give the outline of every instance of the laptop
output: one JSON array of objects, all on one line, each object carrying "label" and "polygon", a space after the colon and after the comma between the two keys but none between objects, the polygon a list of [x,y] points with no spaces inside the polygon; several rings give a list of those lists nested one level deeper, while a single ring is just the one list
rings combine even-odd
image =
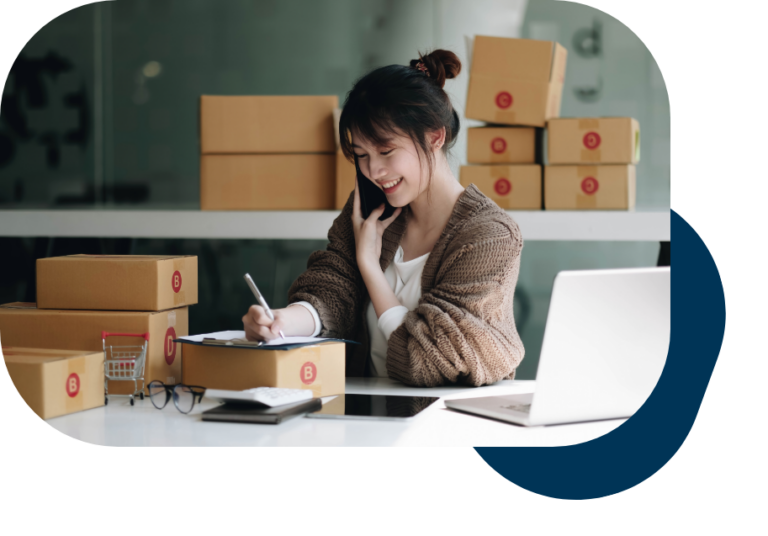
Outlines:
[{"label": "laptop", "polygon": [[555,278],[536,378],[535,392],[522,395],[495,396],[446,400],[445,405],[451,409],[527,426],[546,425],[629,417],[637,411],[652,392],[660,376],[666,360],[670,339],[670,267],[655,268],[561,271]]}]

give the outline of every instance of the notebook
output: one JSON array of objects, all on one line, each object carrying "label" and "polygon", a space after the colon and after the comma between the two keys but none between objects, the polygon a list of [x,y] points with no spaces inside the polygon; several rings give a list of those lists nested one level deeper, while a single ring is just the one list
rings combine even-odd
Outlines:
[{"label": "notebook", "polygon": [[269,407],[252,404],[234,404],[228,403],[206,411],[202,413],[202,421],[208,421],[235,422],[269,424],[278,424],[291,417],[322,409],[322,399],[318,398],[312,399],[275,407]]}]

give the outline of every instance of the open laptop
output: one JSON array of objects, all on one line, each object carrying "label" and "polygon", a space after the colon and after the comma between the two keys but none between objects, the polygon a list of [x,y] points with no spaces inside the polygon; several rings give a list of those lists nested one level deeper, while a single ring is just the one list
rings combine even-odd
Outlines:
[{"label": "open laptop", "polygon": [[555,279],[537,373],[535,393],[530,394],[456,399],[444,401],[448,408],[528,426],[576,422],[629,417],[637,411],[649,396],[659,379],[667,357],[670,338],[670,267],[655,268],[561,271]]}]

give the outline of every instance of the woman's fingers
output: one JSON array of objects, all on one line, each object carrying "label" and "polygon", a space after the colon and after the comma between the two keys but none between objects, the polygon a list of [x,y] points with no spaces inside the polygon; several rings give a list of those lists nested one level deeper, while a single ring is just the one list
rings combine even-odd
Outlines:
[{"label": "woman's fingers", "polygon": [[358,182],[356,178],[355,183],[353,206],[353,220],[357,220],[362,219],[361,208],[360,196]]},{"label": "woman's fingers", "polygon": [[398,216],[399,216],[402,211],[402,207],[398,207],[393,213],[390,217],[382,221],[385,230]]}]

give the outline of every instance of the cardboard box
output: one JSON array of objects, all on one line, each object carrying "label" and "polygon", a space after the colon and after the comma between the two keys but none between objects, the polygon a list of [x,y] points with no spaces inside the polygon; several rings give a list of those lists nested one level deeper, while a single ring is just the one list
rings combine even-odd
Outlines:
[{"label": "cardboard box", "polygon": [[356,173],[355,164],[346,159],[342,152],[338,151],[336,157],[336,180],[335,189],[336,193],[335,202],[335,208],[340,211],[346,203],[351,193],[355,189]]},{"label": "cardboard box", "polygon": [[47,419],[97,407],[104,406],[104,356],[102,352],[90,353],[89,352],[22,348],[7,346],[3,346],[2,351],[9,374],[21,396],[34,412],[43,419]]},{"label": "cardboard box", "polygon": [[287,350],[272,350],[264,348],[239,348],[193,344],[181,342],[184,349],[183,383],[216,389],[241,390],[263,386],[302,389],[311,389],[315,397],[343,394],[345,390],[345,342],[330,342]]},{"label": "cardboard box", "polygon": [[37,308],[44,309],[113,310],[159,311],[194,304],[198,301],[197,256],[79,255],[62,256],[38,259],[36,264],[37,286]]},{"label": "cardboard box", "polygon": [[639,163],[640,153],[640,128],[637,120],[627,117],[617,117],[613,118],[581,118],[553,119],[548,122],[548,165],[589,163],[634,164]]},{"label": "cardboard box", "polygon": [[467,101],[465,116],[470,119],[475,119],[497,124],[538,126],[543,128],[547,120],[559,116],[567,57],[567,50],[557,42],[482,36],[477,36],[474,41]]},{"label": "cardboard box", "polygon": [[334,153],[333,110],[338,107],[338,96],[329,96],[202,96],[200,102],[200,137],[202,154],[265,153]]},{"label": "cardboard box", "polygon": [[253,154],[231,155],[201,155],[201,210],[332,210],[335,205],[336,155],[331,154],[285,154],[259,155]]},{"label": "cardboard box", "polygon": [[348,199],[351,192],[355,189],[356,177],[356,170],[354,162],[347,160],[341,150],[340,143],[339,120],[340,122],[341,109],[334,109],[334,132],[336,152],[336,159],[335,208],[339,210],[343,209]]},{"label": "cardboard box", "polygon": [[626,210],[634,208],[636,197],[636,170],[634,165],[567,166],[545,166],[544,191],[545,210],[620,209]]},{"label": "cardboard box", "polygon": [[469,164],[536,164],[537,142],[537,129],[532,127],[476,127],[467,129],[467,159]]},{"label": "cardboard box", "polygon": [[465,187],[474,183],[481,192],[493,200],[500,208],[514,210],[540,210],[542,206],[542,188],[541,165],[484,165],[462,166],[460,170],[460,183]]},{"label": "cardboard box", "polygon": [[[101,332],[150,333],[144,377],[146,384],[155,379],[171,384],[179,382],[181,377],[181,347],[173,341],[178,337],[188,335],[188,307],[156,312],[108,311],[85,311],[37,309],[33,303],[12,303],[0,306],[0,331],[4,345],[53,349],[103,352]],[[133,391],[133,383],[109,381],[109,394],[127,394]],[[109,337],[106,344],[140,346],[145,341],[132,337]]]}]

